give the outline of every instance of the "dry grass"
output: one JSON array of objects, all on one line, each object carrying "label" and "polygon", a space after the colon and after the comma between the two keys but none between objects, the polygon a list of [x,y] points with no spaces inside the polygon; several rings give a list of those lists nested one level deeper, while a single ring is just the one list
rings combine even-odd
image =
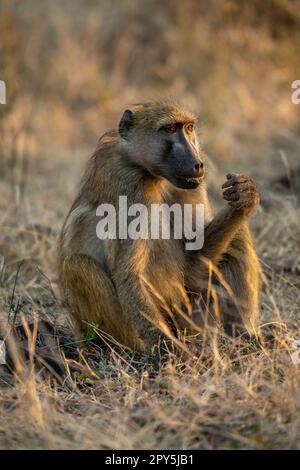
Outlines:
[{"label": "dry grass", "polygon": [[[182,357],[169,349],[165,353],[143,356],[89,345],[76,359],[83,371],[70,374],[67,383],[54,382],[52,374],[43,375],[33,364],[34,336],[30,342],[30,358],[14,377],[0,365],[0,447],[7,449],[37,448],[172,449],[300,448],[300,366],[292,363],[293,340],[299,338],[300,278],[300,219],[299,186],[295,169],[299,161],[300,139],[297,109],[290,104],[290,82],[299,77],[295,51],[299,50],[299,17],[291,2],[270,0],[272,15],[265,11],[261,2],[252,2],[241,16],[237,1],[221,2],[208,9],[206,2],[190,1],[186,10],[181,2],[165,2],[161,12],[151,16],[146,13],[153,4],[150,0],[139,10],[137,2],[119,2],[119,7],[110,12],[111,2],[101,1],[96,11],[92,1],[85,11],[82,2],[76,0],[73,16],[57,5],[38,23],[40,2],[30,1],[32,8],[11,7],[19,2],[3,2],[4,15],[0,15],[0,24],[7,58],[19,51],[18,60],[0,67],[11,90],[10,105],[0,116],[1,150],[0,205],[0,317],[3,328],[14,318],[19,322],[37,317],[57,326],[76,348],[66,314],[59,301],[56,268],[56,241],[65,215],[71,203],[84,162],[93,149],[100,131],[115,123],[123,105],[145,97],[169,94],[184,98],[204,119],[205,147],[218,168],[211,170],[209,178],[213,199],[219,201],[220,185],[227,171],[244,171],[256,177],[262,189],[262,205],[252,225],[265,276],[262,292],[262,342],[226,338],[221,332],[201,339],[197,357]],[[287,174],[287,181],[294,177],[290,189],[274,180]],[[146,62],[144,48],[159,40],[159,47],[152,47]],[[28,31],[35,30],[35,39],[25,48]],[[112,52],[107,55],[106,44],[112,44]],[[49,53],[47,62],[42,53],[46,49]],[[127,20],[135,27],[127,28]]]}]

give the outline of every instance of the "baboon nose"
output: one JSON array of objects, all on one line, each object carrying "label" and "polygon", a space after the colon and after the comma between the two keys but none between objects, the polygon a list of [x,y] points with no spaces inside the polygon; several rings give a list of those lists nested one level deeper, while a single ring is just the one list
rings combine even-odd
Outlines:
[{"label": "baboon nose", "polygon": [[197,163],[194,167],[195,176],[199,177],[203,175],[204,171],[203,172],[204,166],[203,162],[199,162],[201,163]]}]

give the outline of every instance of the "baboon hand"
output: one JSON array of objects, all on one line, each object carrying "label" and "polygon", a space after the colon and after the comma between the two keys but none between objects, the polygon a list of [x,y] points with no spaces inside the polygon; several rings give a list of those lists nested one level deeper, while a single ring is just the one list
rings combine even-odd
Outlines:
[{"label": "baboon hand", "polygon": [[254,181],[251,177],[233,173],[231,174],[226,174],[227,180],[222,186],[222,189],[224,189],[223,195],[223,199],[229,201],[229,205],[236,210],[240,211],[247,215],[248,215],[256,209],[259,203],[259,193],[256,185]]}]

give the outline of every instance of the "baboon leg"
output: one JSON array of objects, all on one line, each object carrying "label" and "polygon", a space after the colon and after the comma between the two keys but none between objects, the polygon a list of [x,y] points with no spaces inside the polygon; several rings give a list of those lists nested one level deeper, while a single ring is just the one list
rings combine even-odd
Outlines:
[{"label": "baboon leg", "polygon": [[218,302],[222,321],[227,333],[234,334],[235,329],[239,330],[238,325],[243,325],[250,334],[255,334],[259,319],[259,294],[261,278],[261,271],[258,259],[254,249],[250,232],[247,226],[244,226],[237,234],[231,243],[227,251],[223,256],[218,268],[221,274],[215,285],[218,296]]},{"label": "baboon leg", "polygon": [[[212,276],[211,282],[212,288],[208,289],[208,277],[206,264],[199,262],[193,265],[193,270],[190,276],[190,292],[200,293],[201,295],[192,294],[192,298],[200,300],[198,303],[194,301],[192,319],[197,325],[201,326],[205,323],[213,325],[217,320],[221,320],[226,330],[229,334],[233,334],[238,327],[243,325],[250,334],[255,333],[259,318],[259,294],[261,278],[261,270],[248,226],[244,224],[230,243],[225,253],[223,253],[219,262],[212,269]],[[216,299],[212,294],[214,289]],[[196,287],[196,280],[199,287]]]},{"label": "baboon leg", "polygon": [[101,330],[112,336],[115,340],[123,345],[134,349],[135,348],[143,349],[143,345],[129,318],[127,318],[123,312],[114,287],[109,278],[98,263],[92,258],[83,254],[75,254],[68,257],[64,260],[62,271],[62,280],[65,292],[66,302],[79,330],[83,333],[87,331],[87,325],[92,323]]}]

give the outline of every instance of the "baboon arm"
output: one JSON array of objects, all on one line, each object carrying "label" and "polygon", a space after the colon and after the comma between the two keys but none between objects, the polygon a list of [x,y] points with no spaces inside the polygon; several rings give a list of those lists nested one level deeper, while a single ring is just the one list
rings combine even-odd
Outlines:
[{"label": "baboon arm", "polygon": [[230,244],[239,230],[245,223],[246,219],[242,212],[227,207],[218,212],[211,222],[206,227],[204,233],[204,243],[203,248],[196,253],[190,253],[188,261],[188,267],[186,275],[186,285],[193,290],[199,290],[199,282],[206,283],[209,270],[208,265],[205,260],[209,261],[215,265],[222,259],[222,257],[227,251]]},{"label": "baboon arm", "polygon": [[240,228],[241,228],[249,216],[259,204],[259,193],[256,185],[251,177],[233,173],[227,175],[227,181],[222,185],[223,193],[223,199],[228,201],[229,205],[218,213],[205,229],[204,236],[204,245],[199,254],[213,263],[217,264]]},{"label": "baboon arm", "polygon": [[242,212],[233,209],[229,207],[226,207],[217,214],[204,230],[204,245],[198,254],[208,259],[213,263],[217,263],[218,261],[226,250],[240,228],[246,219]]}]

